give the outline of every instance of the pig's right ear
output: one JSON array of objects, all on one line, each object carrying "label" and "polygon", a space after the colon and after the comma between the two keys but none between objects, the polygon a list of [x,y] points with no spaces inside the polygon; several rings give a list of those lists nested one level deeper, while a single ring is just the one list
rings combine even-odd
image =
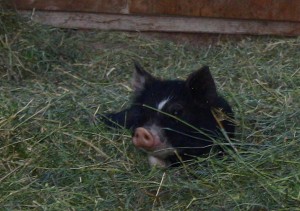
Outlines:
[{"label": "pig's right ear", "polygon": [[211,74],[208,66],[205,66],[193,73],[188,77],[186,81],[186,85],[188,89],[190,94],[197,104],[202,105],[206,105],[211,106],[214,102],[216,100],[217,96],[216,86],[213,78]]},{"label": "pig's right ear", "polygon": [[135,72],[134,70],[132,81],[132,85],[135,91],[141,91],[145,88],[146,84],[148,84],[155,80],[155,78],[149,73],[145,70],[143,68],[138,62],[134,62],[135,68]]}]

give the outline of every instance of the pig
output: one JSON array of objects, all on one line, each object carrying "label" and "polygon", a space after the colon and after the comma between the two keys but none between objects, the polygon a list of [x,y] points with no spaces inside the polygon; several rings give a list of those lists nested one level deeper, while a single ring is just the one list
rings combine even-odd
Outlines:
[{"label": "pig", "polygon": [[[132,131],[132,142],[134,146],[146,152],[151,166],[167,167],[180,165],[184,162],[209,153],[216,144],[214,140],[227,139],[233,138],[235,128],[234,119],[234,115],[231,107],[226,100],[217,93],[216,86],[208,66],[204,66],[198,70],[190,74],[186,80],[163,80],[155,77],[145,70],[140,64],[136,62],[132,82],[134,93],[133,99],[130,107],[119,112],[100,115],[101,120],[107,125],[111,127],[124,127]],[[222,152],[222,147],[219,146],[218,152]]]}]

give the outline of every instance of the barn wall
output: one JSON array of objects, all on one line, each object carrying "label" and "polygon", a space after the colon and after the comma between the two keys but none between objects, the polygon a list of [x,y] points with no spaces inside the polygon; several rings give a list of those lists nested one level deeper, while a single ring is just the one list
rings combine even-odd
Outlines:
[{"label": "barn wall", "polygon": [[[11,0],[11,5],[25,14],[30,15],[34,20],[59,27],[86,28],[113,30],[144,31],[186,32],[201,33],[249,34],[288,35],[300,35],[300,1],[278,0],[175,0],[74,0]],[[34,9],[35,13],[26,12]]]},{"label": "barn wall", "polygon": [[130,8],[130,12],[136,14],[161,15],[161,14],[170,15],[182,16],[205,17],[240,19],[264,20],[283,21],[300,21],[300,1],[278,0],[202,0],[131,0]]}]

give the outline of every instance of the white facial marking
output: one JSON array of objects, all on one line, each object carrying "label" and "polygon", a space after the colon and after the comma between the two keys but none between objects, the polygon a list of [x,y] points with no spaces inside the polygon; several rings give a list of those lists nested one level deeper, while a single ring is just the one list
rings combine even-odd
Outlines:
[{"label": "white facial marking", "polygon": [[163,110],[162,109],[169,100],[169,98],[162,100],[157,106],[158,111],[159,110]]},{"label": "white facial marking", "polygon": [[165,168],[167,167],[167,163],[163,160],[153,156],[151,156],[149,154],[148,158],[150,166],[155,166],[161,168]]}]

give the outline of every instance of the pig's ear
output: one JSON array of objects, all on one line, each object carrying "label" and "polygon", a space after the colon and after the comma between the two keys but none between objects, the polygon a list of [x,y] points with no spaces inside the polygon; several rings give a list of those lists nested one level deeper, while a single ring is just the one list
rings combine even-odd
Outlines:
[{"label": "pig's ear", "polygon": [[189,75],[189,76],[186,81],[186,85],[192,97],[195,101],[197,103],[202,105],[204,104],[209,106],[212,105],[217,97],[216,87],[214,81],[214,80],[211,74],[208,66],[203,67],[197,71]]},{"label": "pig's ear", "polygon": [[149,73],[145,70],[143,68],[138,62],[134,62],[135,68],[135,70],[133,74],[132,85],[135,91],[140,91],[144,89],[146,84],[151,83],[151,82],[156,79]]}]

